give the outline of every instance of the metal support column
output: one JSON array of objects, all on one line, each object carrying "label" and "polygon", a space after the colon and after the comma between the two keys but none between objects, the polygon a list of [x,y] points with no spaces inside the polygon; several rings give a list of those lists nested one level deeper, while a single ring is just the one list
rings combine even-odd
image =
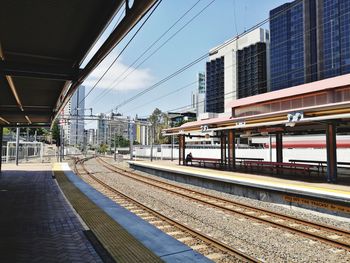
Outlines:
[{"label": "metal support column", "polygon": [[16,151],[15,162],[18,167],[19,150],[19,137],[20,129],[18,126],[16,129]]},{"label": "metal support column", "polygon": [[336,124],[334,123],[331,123],[327,124],[326,132],[326,136],[327,156],[327,181],[329,182],[333,182],[333,183],[337,182],[337,156],[336,147],[337,149],[336,142]]},{"label": "metal support column", "polygon": [[174,146],[174,135],[172,135],[171,138],[171,161],[175,160],[174,159],[174,152],[173,154]]},{"label": "metal support column", "polygon": [[179,165],[186,165],[185,150],[185,135],[179,135]]},{"label": "metal support column", "polygon": [[3,128],[1,125],[0,130],[0,174],[2,170],[2,153],[3,147],[2,149],[3,139]]},{"label": "metal support column", "polygon": [[232,170],[236,168],[236,164],[235,147],[235,131],[233,130],[228,130],[228,166],[229,170]]},{"label": "metal support column", "polygon": [[282,133],[276,133],[276,162],[281,162],[282,164],[283,160],[283,143],[282,139],[283,137]]},{"label": "metal support column", "polygon": [[221,166],[224,167],[224,166],[227,162],[226,157],[226,136],[225,131],[222,131],[220,135],[220,141],[221,157]]},{"label": "metal support column", "polygon": [[273,159],[272,154],[272,136],[273,135],[269,134],[269,160],[271,163]]}]

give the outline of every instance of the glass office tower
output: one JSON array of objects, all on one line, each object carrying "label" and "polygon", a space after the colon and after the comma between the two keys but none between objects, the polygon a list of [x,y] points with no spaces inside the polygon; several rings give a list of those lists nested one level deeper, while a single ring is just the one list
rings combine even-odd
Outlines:
[{"label": "glass office tower", "polygon": [[323,43],[324,50],[323,73],[323,77],[326,78],[335,76],[345,74],[350,72],[350,0],[323,0]]},{"label": "glass office tower", "polygon": [[298,0],[293,2],[282,5],[270,11],[270,36],[271,86],[271,90],[277,90],[305,83],[349,73],[350,69],[350,0]]}]

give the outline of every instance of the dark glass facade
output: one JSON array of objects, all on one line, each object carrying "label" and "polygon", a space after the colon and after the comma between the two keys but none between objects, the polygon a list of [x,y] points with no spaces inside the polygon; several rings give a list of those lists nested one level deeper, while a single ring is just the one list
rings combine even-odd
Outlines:
[{"label": "dark glass facade", "polygon": [[323,44],[324,48],[323,57],[323,78],[331,77],[348,73],[350,72],[350,0],[323,0]]},{"label": "dark glass facade", "polygon": [[254,44],[249,46],[241,50],[238,50],[237,56],[238,72],[238,98],[242,98],[267,92],[267,83],[266,60],[266,44],[261,42]]},{"label": "dark glass facade", "polygon": [[304,40],[303,17],[303,1],[293,5],[290,3],[285,4],[277,8],[270,11],[270,58],[271,90],[276,90],[304,83],[305,82],[304,75]]},{"label": "dark glass facade", "polygon": [[206,63],[206,112],[220,113],[224,112],[224,56],[210,61]]},{"label": "dark glass facade", "polygon": [[313,81],[345,74],[350,72],[350,0],[299,0],[282,5],[270,11],[270,54],[271,90],[277,90]]}]

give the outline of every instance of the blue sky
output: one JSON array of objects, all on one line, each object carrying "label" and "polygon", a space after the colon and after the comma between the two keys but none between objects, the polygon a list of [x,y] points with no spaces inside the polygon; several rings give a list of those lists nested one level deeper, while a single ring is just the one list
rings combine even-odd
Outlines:
[{"label": "blue sky", "polygon": [[[117,105],[159,81],[213,48],[267,18],[270,10],[288,1],[274,0],[216,0],[211,5],[212,0],[164,0],[129,45],[108,73],[86,99],[85,108],[92,107],[95,114],[102,112],[108,112]],[[194,84],[159,100],[154,100],[195,81],[197,73],[205,70],[205,59],[186,71],[135,100],[118,109],[121,114],[128,116],[147,116],[157,107],[163,111],[166,111],[189,105],[191,101],[191,92],[197,88]],[[137,69],[131,68],[126,74],[121,75],[138,57],[180,17],[197,2],[199,3],[168,33],[142,58],[145,58],[174,33],[197,14],[206,6],[210,4],[202,13]],[[87,93],[101,75],[121,51],[136,29],[134,29],[115,49],[85,82]],[[95,127],[95,123],[88,123],[88,128]],[[106,32],[106,36],[111,30],[110,27]],[[268,23],[264,26],[268,29]],[[117,15],[115,20],[119,19]]]}]

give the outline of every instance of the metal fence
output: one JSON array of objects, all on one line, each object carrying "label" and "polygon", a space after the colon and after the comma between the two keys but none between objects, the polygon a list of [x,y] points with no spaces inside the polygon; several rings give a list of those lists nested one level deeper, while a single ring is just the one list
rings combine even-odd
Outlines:
[{"label": "metal fence", "polygon": [[[33,161],[33,160],[42,162],[43,160],[44,147],[42,142],[19,142],[18,153],[18,161],[22,162],[26,162]],[[7,162],[7,163],[15,161],[16,157],[16,142],[12,141],[8,141],[6,147],[3,147],[2,158],[2,160]]]}]

